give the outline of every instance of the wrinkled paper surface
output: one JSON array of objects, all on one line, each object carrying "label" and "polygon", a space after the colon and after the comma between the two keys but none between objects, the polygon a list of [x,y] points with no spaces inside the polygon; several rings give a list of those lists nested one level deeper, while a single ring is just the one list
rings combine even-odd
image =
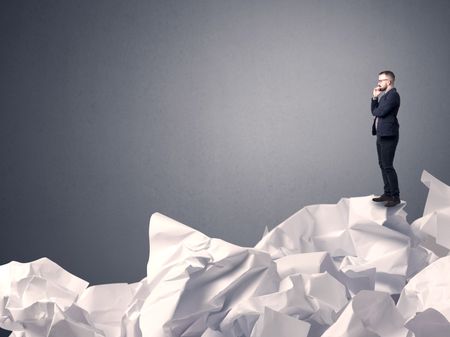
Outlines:
[{"label": "wrinkled paper surface", "polygon": [[[424,170],[422,181],[429,189],[424,215],[410,226],[406,220],[405,202],[391,209],[372,201],[372,196],[343,198],[336,204],[311,205],[303,208],[264,235],[254,248],[238,246],[216,238],[211,238],[198,231],[159,213],[151,215],[149,228],[150,250],[146,278],[134,284],[119,283],[91,286],[46,258],[27,263],[11,262],[0,267],[0,327],[12,331],[12,337],[143,337],[183,336],[188,337],[289,337],[360,337],[421,337],[431,330],[437,336],[447,336],[450,323],[450,256],[442,256],[442,249],[436,251],[441,257],[423,245],[423,240],[432,237],[440,248],[450,249],[450,188]],[[399,297],[398,304],[392,299]]]}]

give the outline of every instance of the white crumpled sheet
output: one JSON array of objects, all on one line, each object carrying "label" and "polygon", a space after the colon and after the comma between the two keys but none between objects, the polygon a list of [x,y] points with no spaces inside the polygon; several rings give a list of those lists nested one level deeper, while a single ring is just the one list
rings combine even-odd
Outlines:
[{"label": "white crumpled sheet", "polygon": [[[0,327],[13,331],[13,337],[85,337],[154,337],[173,336],[196,337],[320,337],[376,337],[422,337],[427,329],[434,332],[434,336],[447,336],[450,317],[450,257],[439,258],[433,252],[423,247],[421,240],[427,235],[435,238],[437,244],[447,248],[450,234],[447,213],[450,206],[450,188],[425,171],[421,179],[430,189],[424,216],[414,222],[412,229],[406,221],[405,202],[391,210],[371,201],[373,196],[344,198],[336,204],[307,206],[264,235],[254,248],[242,247],[211,237],[159,213],[152,214],[150,221],[150,250],[146,278],[134,284],[109,284],[92,286],[45,258],[29,263],[11,262],[0,267]],[[397,307],[392,298],[399,294],[400,298]]]},{"label": "white crumpled sheet", "polygon": [[437,244],[446,249],[447,254],[450,249],[450,187],[436,178],[426,171],[423,171],[421,181],[429,188],[429,192],[422,217],[414,221],[411,226],[418,236],[425,235],[429,235],[435,240]]}]

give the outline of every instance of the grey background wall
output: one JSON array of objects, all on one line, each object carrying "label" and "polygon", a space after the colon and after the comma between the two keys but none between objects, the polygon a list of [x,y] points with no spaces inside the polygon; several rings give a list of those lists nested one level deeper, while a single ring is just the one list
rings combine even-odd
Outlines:
[{"label": "grey background wall", "polygon": [[396,160],[402,198],[408,202],[406,209],[411,222],[422,214],[427,191],[419,180],[423,168],[449,184],[450,60],[450,1],[391,1],[136,1],[10,1],[0,3],[0,93],[1,97],[0,146],[0,220],[1,232],[0,265],[12,260],[29,261],[45,256],[92,283],[133,282],[144,278],[148,251],[148,219],[153,212],[161,212],[211,236],[249,247],[258,241],[267,225],[270,229],[304,206],[319,203],[336,203],[340,198],[382,193],[381,177],[376,158],[375,140],[370,134],[372,119],[368,105],[379,70],[392,69],[398,77],[396,85],[403,101],[399,115],[401,136]]}]

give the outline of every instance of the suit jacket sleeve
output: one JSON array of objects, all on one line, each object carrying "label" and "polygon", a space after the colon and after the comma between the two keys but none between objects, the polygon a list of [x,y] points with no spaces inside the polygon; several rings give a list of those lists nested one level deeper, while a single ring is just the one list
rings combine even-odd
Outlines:
[{"label": "suit jacket sleeve", "polygon": [[388,93],[385,98],[380,102],[377,100],[372,100],[371,105],[371,111],[373,116],[380,117],[384,117],[389,114],[394,112],[399,109],[398,108],[400,104],[400,98],[397,92],[392,92],[394,93]]}]

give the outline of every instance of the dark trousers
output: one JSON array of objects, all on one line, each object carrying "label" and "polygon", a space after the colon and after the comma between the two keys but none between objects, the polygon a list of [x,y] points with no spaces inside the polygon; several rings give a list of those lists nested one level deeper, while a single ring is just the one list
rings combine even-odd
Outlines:
[{"label": "dark trousers", "polygon": [[396,172],[393,166],[394,157],[396,148],[399,140],[399,136],[397,135],[395,136],[377,136],[377,140],[376,142],[379,165],[381,169],[384,185],[384,193],[385,195],[398,197],[400,193],[399,191],[398,180]]}]

